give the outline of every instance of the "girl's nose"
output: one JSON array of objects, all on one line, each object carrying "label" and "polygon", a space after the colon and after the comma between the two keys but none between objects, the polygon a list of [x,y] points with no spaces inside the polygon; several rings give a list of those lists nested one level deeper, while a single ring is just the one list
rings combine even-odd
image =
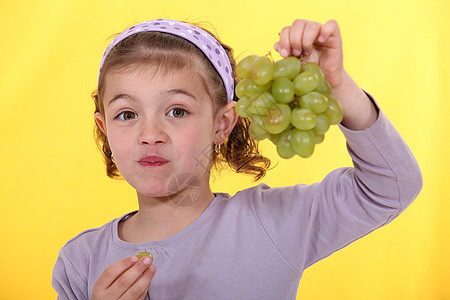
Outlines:
[{"label": "girl's nose", "polygon": [[145,144],[152,145],[166,143],[168,139],[168,136],[162,125],[160,121],[154,119],[150,120],[145,121],[147,122],[142,122],[142,127],[138,139],[139,144]]}]

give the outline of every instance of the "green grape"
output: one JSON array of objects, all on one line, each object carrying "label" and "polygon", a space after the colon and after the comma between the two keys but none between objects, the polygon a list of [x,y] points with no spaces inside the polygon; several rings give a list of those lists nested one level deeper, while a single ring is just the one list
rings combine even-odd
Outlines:
[{"label": "green grape", "polygon": [[313,90],[328,96],[329,94],[330,96],[332,92],[331,87],[328,81],[324,78],[321,79],[323,80],[319,80],[315,89]]},{"label": "green grape", "polygon": [[343,113],[342,108],[340,104],[336,99],[331,96],[327,96],[328,100],[328,105],[327,109],[322,113],[325,115],[329,118],[330,122],[330,124],[335,125],[340,123],[343,119]]},{"label": "green grape", "polygon": [[319,81],[324,78],[323,72],[318,64],[313,62],[308,62],[302,66],[301,73],[306,72],[310,72],[314,73]]},{"label": "green grape", "polygon": [[280,157],[287,159],[292,158],[295,154],[295,153],[292,148],[290,143],[291,135],[292,130],[284,130],[279,136],[279,138],[276,144],[277,153],[278,153]]},{"label": "green grape", "polygon": [[292,129],[291,138],[290,140],[292,149],[293,149],[296,154],[304,158],[310,157],[314,151],[315,144],[315,140],[314,133],[310,130],[305,131],[297,129]]},{"label": "green grape", "polygon": [[246,79],[251,77],[251,69],[254,62],[258,57],[257,55],[251,55],[246,57],[239,62],[236,67],[236,75],[242,79]]},{"label": "green grape", "polygon": [[246,86],[246,79],[242,80],[236,85],[235,89],[235,93],[236,95],[239,99],[245,96]]},{"label": "green grape", "polygon": [[291,109],[287,104],[283,104],[277,103],[271,107],[267,110],[267,114],[264,118],[264,128],[271,134],[276,134],[280,133],[286,129],[289,125],[291,121]]},{"label": "green grape", "polygon": [[269,138],[270,142],[271,140],[272,142],[275,146],[277,145],[280,138],[283,132],[279,134],[270,134],[268,138]]},{"label": "green grape", "polygon": [[319,144],[323,142],[324,138],[324,134],[314,134],[315,140],[315,144]]},{"label": "green grape", "polygon": [[263,140],[268,137],[269,137],[269,133],[264,129],[263,118],[260,116],[251,116],[250,120],[249,131],[250,134],[253,139],[260,141],[258,140]]},{"label": "green grape", "polygon": [[249,99],[246,97],[244,97],[237,101],[235,108],[237,114],[242,117],[247,118],[250,116],[247,113],[247,108],[249,104]]},{"label": "green grape", "polygon": [[260,127],[265,130],[264,127],[264,125],[263,116],[257,115],[251,115],[249,119],[250,119],[250,123],[252,123]]},{"label": "green grape", "polygon": [[274,69],[272,61],[266,56],[259,56],[254,62],[252,66],[251,72],[251,76],[254,82],[258,85],[265,85],[270,82],[271,79],[273,74],[273,69]]},{"label": "green grape", "polygon": [[275,79],[283,77],[287,78],[291,80],[295,78],[299,73],[301,68],[301,64],[300,60],[293,56],[291,56],[278,61],[273,64],[274,68],[273,74],[273,78]]},{"label": "green grape", "polygon": [[330,121],[326,115],[322,114],[318,114],[317,116],[316,114],[317,123],[313,130],[315,134],[323,134],[327,132],[330,126]]},{"label": "green grape", "polygon": [[327,80],[326,80],[322,71],[320,67],[317,63],[311,62],[309,62],[302,66],[302,68],[301,72],[311,72],[317,75],[318,80],[317,85],[313,90],[321,93],[325,95],[330,95],[331,93],[331,87]]},{"label": "green grape", "polygon": [[280,77],[282,78],[275,79],[272,83],[271,90],[272,94],[278,103],[290,103],[294,95],[294,85],[291,80],[288,79],[284,77]]},{"label": "green grape", "polygon": [[276,102],[273,96],[269,93],[267,92],[263,92],[265,93],[260,93],[254,96],[249,99],[249,105],[248,105],[246,110],[247,114],[256,115],[267,115],[267,110],[276,103]]},{"label": "green grape", "polygon": [[291,122],[297,129],[304,130],[308,130],[313,129],[316,125],[317,121],[316,120],[316,116],[311,110],[302,108],[296,108],[292,110],[291,121]]},{"label": "green grape", "polygon": [[151,253],[147,252],[141,252],[136,255],[138,258],[139,259],[140,259],[145,256],[147,256],[153,259],[153,255],[152,257]]},{"label": "green grape", "polygon": [[271,82],[270,82],[264,85],[258,85],[250,78],[243,80],[245,81],[244,86],[244,95],[250,97],[260,93],[269,91],[271,84]]},{"label": "green grape", "polygon": [[307,71],[301,73],[295,78],[293,82],[296,96],[301,96],[309,92],[313,91],[316,87],[318,83],[318,78],[316,74],[312,72]]},{"label": "green grape", "polygon": [[306,94],[300,97],[299,96],[298,102],[301,108],[306,108],[317,114],[323,112],[327,109],[328,105],[328,100],[326,96],[318,92],[313,91]]}]

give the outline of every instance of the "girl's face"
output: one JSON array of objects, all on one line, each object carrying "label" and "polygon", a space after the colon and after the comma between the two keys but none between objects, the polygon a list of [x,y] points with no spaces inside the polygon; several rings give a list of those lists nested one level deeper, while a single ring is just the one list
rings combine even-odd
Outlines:
[{"label": "girl's face", "polygon": [[[106,75],[103,102],[105,114],[96,113],[95,118],[99,126],[106,135],[113,154],[115,163],[122,176],[142,195],[153,197],[166,196],[176,191],[168,191],[168,183],[178,175],[183,174],[194,175],[203,184],[209,184],[210,168],[213,143],[223,143],[236,122],[237,117],[234,111],[234,101],[218,111],[217,117],[213,112],[213,103],[198,75],[186,68],[162,74],[149,65],[120,72],[112,70]],[[224,118],[227,114],[233,118]]]}]

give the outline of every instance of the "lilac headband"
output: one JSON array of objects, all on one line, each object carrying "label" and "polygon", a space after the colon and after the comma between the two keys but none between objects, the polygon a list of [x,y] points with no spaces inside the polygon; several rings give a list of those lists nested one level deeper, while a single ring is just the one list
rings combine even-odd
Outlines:
[{"label": "lilac headband", "polygon": [[225,86],[227,93],[228,102],[233,101],[234,95],[234,81],[230,62],[223,48],[217,40],[205,31],[193,25],[178,21],[166,19],[158,19],[140,23],[127,29],[114,38],[114,40],[109,44],[104,53],[101,61],[99,77],[105,60],[114,47],[123,40],[135,33],[149,31],[155,31],[169,33],[183,38],[189,41],[198,47],[203,52],[213,65],[221,77]]}]

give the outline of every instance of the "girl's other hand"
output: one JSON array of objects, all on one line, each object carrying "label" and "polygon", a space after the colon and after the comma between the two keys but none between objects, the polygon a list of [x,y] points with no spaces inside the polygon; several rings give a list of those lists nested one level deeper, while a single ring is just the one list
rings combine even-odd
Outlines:
[{"label": "girl's other hand", "polygon": [[343,58],[342,41],[338,24],[335,20],[330,20],[324,24],[306,20],[296,19],[291,26],[284,27],[280,33],[279,41],[275,43],[274,47],[283,57],[294,56],[298,57],[302,56],[305,61],[318,63],[323,72],[325,77],[333,88],[337,87],[341,84],[346,73],[343,66]]},{"label": "girl's other hand", "polygon": [[136,256],[128,257],[107,267],[98,279],[93,288],[93,300],[108,299],[144,299],[146,295],[152,279],[153,279],[156,270],[152,264],[152,258],[145,256],[139,260]]}]

